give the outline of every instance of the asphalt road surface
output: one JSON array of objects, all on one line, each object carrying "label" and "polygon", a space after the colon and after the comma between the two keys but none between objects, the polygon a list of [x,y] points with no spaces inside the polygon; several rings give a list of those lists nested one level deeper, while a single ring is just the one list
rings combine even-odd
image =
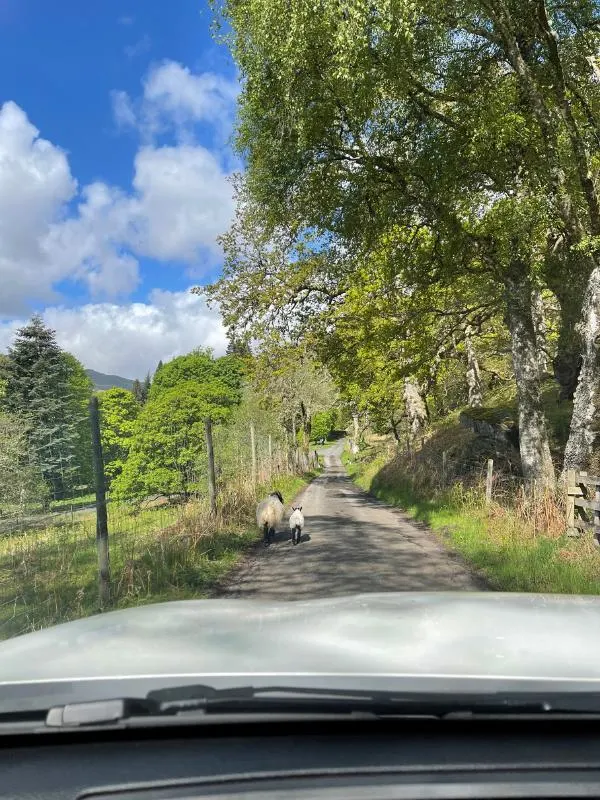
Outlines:
[{"label": "asphalt road surface", "polygon": [[271,546],[266,549],[261,543],[218,591],[220,597],[250,597],[264,599],[299,600],[367,592],[445,590],[480,591],[485,588],[481,580],[472,574],[458,556],[450,553],[426,527],[412,522],[400,511],[370,497],[355,486],[347,476],[340,458],[343,441],[321,451],[325,461],[325,471],[307,487],[295,503],[303,507],[305,526],[301,543],[295,547],[291,541],[288,520],[291,498],[286,498],[286,513]]}]

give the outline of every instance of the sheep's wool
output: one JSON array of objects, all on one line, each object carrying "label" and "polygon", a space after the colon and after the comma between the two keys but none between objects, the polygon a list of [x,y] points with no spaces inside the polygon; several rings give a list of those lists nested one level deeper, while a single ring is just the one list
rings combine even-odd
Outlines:
[{"label": "sheep's wool", "polygon": [[261,529],[266,523],[269,528],[273,528],[283,519],[284,507],[277,497],[271,496],[258,504],[256,514],[257,524]]},{"label": "sheep's wool", "polygon": [[298,526],[301,530],[304,525],[304,517],[302,513],[298,508],[291,513],[289,520],[290,529],[293,530]]}]

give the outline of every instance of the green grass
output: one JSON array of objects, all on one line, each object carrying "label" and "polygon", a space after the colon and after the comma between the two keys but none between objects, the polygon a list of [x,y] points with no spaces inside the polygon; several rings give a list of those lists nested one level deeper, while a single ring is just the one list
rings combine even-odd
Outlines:
[{"label": "green grass", "polygon": [[[111,504],[108,509],[111,578],[111,608],[120,608],[168,600],[208,597],[259,538],[260,533],[253,524],[256,497],[247,483],[236,487],[228,487],[221,493],[219,514],[216,520],[210,517],[205,500],[178,506],[165,505],[136,512],[131,506]],[[70,520],[66,518],[42,530],[27,531],[0,536],[0,582],[3,598],[0,604],[0,639],[6,638],[98,612],[97,553],[95,539],[95,511]],[[278,476],[266,486],[258,486],[258,496],[278,488],[288,504],[316,473],[300,476]]]},{"label": "green grass", "polygon": [[464,489],[459,482],[448,490],[424,496],[408,477],[408,473],[387,464],[383,455],[358,460],[345,453],[343,457],[350,476],[361,487],[387,503],[401,508],[412,518],[426,523],[441,539],[446,546],[458,553],[486,579],[491,588],[501,591],[539,592],[577,594],[600,594],[600,556],[589,535],[577,540],[562,535],[562,513],[551,500],[540,506],[535,514],[528,514],[518,508],[506,509],[496,504],[486,507],[477,489]]},{"label": "green grass", "polygon": [[[550,436],[553,455],[561,456],[568,437],[572,408],[572,401],[566,401],[558,402],[558,390],[554,380],[548,380],[543,386],[541,398]],[[518,427],[518,409],[515,391],[508,392],[504,391],[488,397],[485,407],[464,409],[466,413],[474,419],[509,427]]]},{"label": "green grass", "polygon": [[63,510],[68,511],[72,509],[76,509],[88,506],[95,503],[96,498],[94,493],[90,493],[78,496],[70,499],[52,500],[50,504],[50,511],[59,511]]}]

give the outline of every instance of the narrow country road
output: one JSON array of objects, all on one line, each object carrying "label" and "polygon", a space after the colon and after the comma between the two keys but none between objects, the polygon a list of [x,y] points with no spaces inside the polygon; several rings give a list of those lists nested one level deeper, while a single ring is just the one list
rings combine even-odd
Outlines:
[{"label": "narrow country road", "polygon": [[284,498],[287,512],[269,549],[260,545],[218,591],[220,597],[253,597],[266,599],[295,600],[359,593],[395,591],[444,590],[481,590],[485,587],[456,556],[447,551],[430,531],[409,521],[401,511],[387,506],[358,489],[347,476],[340,457],[343,446],[341,442],[322,451],[325,462],[325,471],[305,489],[298,501],[302,506],[305,520],[302,543],[292,546],[287,522],[291,498]]}]

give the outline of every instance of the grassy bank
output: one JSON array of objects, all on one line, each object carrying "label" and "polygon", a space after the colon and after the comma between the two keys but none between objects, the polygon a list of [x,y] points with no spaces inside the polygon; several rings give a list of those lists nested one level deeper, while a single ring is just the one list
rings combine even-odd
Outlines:
[{"label": "grassy bank", "polygon": [[[119,608],[168,600],[206,597],[223,580],[260,536],[253,523],[256,498],[247,482],[238,486],[230,486],[221,493],[218,518],[212,519],[205,502],[191,502],[184,506],[160,506],[135,513],[130,507],[114,504],[109,505],[109,522],[111,578],[111,608]],[[65,520],[44,529],[0,536],[0,585],[3,589],[0,604],[0,639],[92,614],[98,611],[97,558],[95,538],[95,512],[73,519]],[[258,487],[259,496],[277,487],[289,503],[314,475],[301,476],[280,476],[267,487]]]},{"label": "grassy bank", "polygon": [[[403,509],[410,517],[426,523],[442,540],[446,546],[457,552],[488,581],[491,588],[502,591],[549,592],[576,594],[600,594],[600,555],[589,534],[579,539],[571,539],[564,536],[564,518],[561,508],[552,500],[540,501],[535,508],[517,499],[509,508],[497,501],[486,507],[481,487],[475,482],[468,486],[459,479],[449,488],[435,488],[435,481],[429,481],[425,492],[418,479],[413,480],[407,464],[401,457],[391,458],[376,447],[369,447],[355,458],[346,453],[343,458],[350,475],[357,484],[383,501]],[[429,463],[429,474],[436,473],[440,463]]]}]

